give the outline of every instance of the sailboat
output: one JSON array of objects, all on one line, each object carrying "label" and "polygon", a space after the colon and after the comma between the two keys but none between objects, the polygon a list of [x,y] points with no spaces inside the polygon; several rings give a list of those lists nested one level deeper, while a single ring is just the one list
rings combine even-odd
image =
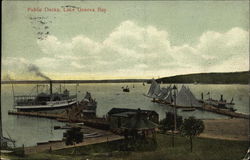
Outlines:
[{"label": "sailboat", "polygon": [[186,87],[183,85],[181,89],[178,93],[176,97],[176,105],[180,107],[199,107],[203,106],[201,104],[196,98],[190,90],[190,89]]},{"label": "sailboat", "polygon": [[[153,98],[152,102],[156,102],[161,103],[174,105],[173,104],[175,98],[172,92],[173,90],[173,88],[171,86],[160,88],[160,84],[159,84],[153,79],[149,90],[147,94],[147,96]],[[177,93],[176,98],[176,106],[178,107],[185,108],[189,108],[188,112],[189,111],[191,111],[195,110],[195,107],[200,107],[202,106],[200,102],[198,101],[189,88],[188,88],[183,85],[179,92]]]},{"label": "sailboat", "polygon": [[157,98],[157,96],[160,92],[160,86],[153,78],[151,84],[151,85],[149,90],[147,94],[147,96],[153,98]]}]

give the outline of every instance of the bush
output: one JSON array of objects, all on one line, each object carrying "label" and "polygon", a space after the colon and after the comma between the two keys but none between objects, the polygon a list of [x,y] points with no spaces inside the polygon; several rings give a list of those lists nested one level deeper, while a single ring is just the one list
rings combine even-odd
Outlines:
[{"label": "bush", "polygon": [[[172,130],[176,129],[174,127],[174,114],[170,112],[167,112],[166,114],[166,118],[164,118],[164,119],[160,121],[160,129],[164,131],[164,132],[168,130]],[[176,119],[176,125],[177,129],[181,129],[180,128],[183,122],[183,120],[182,116],[177,116]]]},{"label": "bush", "polygon": [[194,117],[190,117],[187,119],[185,119],[183,125],[181,127],[181,131],[182,135],[189,137],[190,141],[190,147],[192,153],[193,144],[192,143],[192,137],[196,136],[203,132],[205,127],[204,128],[204,124],[202,120],[196,119]]}]

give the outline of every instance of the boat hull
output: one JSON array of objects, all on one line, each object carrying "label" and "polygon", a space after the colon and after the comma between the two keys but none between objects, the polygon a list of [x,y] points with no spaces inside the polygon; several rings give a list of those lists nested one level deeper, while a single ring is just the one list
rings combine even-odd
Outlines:
[{"label": "boat hull", "polygon": [[74,101],[66,102],[62,103],[64,102],[49,102],[45,105],[36,105],[28,106],[30,105],[24,106],[26,105],[22,106],[15,106],[15,110],[16,109],[19,111],[39,111],[54,110],[59,110],[67,108],[77,103],[77,102],[75,99]]}]

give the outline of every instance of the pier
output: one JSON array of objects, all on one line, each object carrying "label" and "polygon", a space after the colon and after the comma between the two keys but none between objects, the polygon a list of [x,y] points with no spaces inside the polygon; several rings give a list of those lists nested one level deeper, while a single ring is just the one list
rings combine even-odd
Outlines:
[{"label": "pier", "polygon": [[46,118],[53,119],[63,122],[69,122],[84,123],[84,125],[91,127],[107,130],[109,129],[109,123],[105,120],[107,119],[101,118],[94,118],[90,119],[80,118],[76,118],[67,116],[64,114],[47,113],[45,112],[30,112],[12,111],[8,111],[8,114],[13,115],[29,116],[32,117]]},{"label": "pier", "polygon": [[231,111],[227,109],[223,109],[215,107],[210,105],[205,104],[204,103],[202,107],[197,107],[191,106],[193,107],[187,106],[175,106],[171,104],[167,103],[166,103],[163,101],[159,100],[155,99],[157,100],[152,100],[152,102],[162,104],[168,105],[168,106],[177,108],[177,109],[194,108],[200,110],[202,110],[215,113],[228,116],[235,118],[239,118],[250,119],[250,115],[245,114]]},{"label": "pier", "polygon": [[23,116],[38,117],[44,118],[57,119],[62,119],[60,118],[64,119],[66,118],[65,116],[58,114],[49,113],[41,112],[30,112],[14,111],[10,111],[12,110],[8,111],[8,114],[13,115],[19,115]]},{"label": "pier", "polygon": [[195,107],[196,109],[203,110],[219,114],[229,116],[235,118],[239,118],[250,119],[250,115],[239,113],[231,111],[227,109],[222,109],[209,105],[204,105],[201,107]]}]

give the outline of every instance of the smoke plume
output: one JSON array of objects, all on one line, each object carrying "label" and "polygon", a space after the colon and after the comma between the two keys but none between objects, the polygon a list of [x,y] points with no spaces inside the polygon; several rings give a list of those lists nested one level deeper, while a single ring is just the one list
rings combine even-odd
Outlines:
[{"label": "smoke plume", "polygon": [[35,66],[37,65],[32,64],[28,64],[28,68],[27,66],[28,71],[33,73],[37,76],[47,80],[52,80],[50,78],[45,75],[40,71],[39,67]]},{"label": "smoke plume", "polygon": [[14,79],[9,75],[11,74],[7,73],[3,76],[3,80],[9,81],[13,81]]}]

